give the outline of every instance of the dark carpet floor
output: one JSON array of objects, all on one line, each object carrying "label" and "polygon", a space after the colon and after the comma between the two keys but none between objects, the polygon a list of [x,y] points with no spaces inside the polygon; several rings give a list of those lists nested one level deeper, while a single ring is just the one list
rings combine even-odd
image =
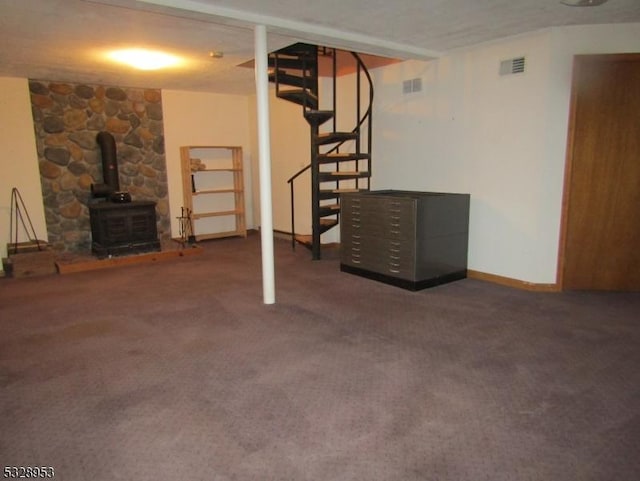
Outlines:
[{"label": "dark carpet floor", "polygon": [[640,293],[530,293],[469,279],[414,293],[340,272],[336,257],[313,263],[307,250],[291,251],[288,242],[276,241],[277,305],[262,305],[259,235],[202,243],[204,254],[155,263],[61,276],[0,280],[0,466],[53,466],[56,480],[82,481],[247,480],[415,480],[448,481],[602,480],[631,481],[640,479]]}]

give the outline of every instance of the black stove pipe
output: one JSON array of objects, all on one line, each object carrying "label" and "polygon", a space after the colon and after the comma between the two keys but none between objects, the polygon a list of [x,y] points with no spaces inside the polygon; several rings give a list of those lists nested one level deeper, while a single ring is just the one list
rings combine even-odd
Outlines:
[{"label": "black stove pipe", "polygon": [[107,198],[120,190],[115,139],[109,132],[102,131],[97,134],[96,140],[101,150],[103,173],[103,184],[91,184],[91,192],[94,197],[103,197]]}]

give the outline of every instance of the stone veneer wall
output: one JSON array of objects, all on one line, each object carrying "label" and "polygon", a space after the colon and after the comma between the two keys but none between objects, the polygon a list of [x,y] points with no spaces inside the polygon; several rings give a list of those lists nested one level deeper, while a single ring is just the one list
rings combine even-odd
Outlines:
[{"label": "stone veneer wall", "polygon": [[68,252],[86,252],[90,250],[91,238],[88,203],[93,201],[90,189],[91,183],[102,183],[102,157],[95,137],[101,131],[111,132],[116,142],[120,190],[129,192],[133,200],[150,200],[156,202],[158,233],[161,238],[170,238],[170,222],[163,126],[163,116],[160,90],[128,88],[31,80],[29,84],[49,243],[56,250]]}]

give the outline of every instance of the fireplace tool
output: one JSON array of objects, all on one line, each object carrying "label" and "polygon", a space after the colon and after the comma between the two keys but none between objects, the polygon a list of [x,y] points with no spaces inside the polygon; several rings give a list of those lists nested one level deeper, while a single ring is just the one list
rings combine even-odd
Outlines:
[{"label": "fireplace tool", "polygon": [[191,214],[191,210],[185,207],[181,207],[181,215],[182,216],[178,217],[179,223],[179,233],[181,242],[183,245],[187,243],[191,244],[195,244],[196,240],[195,236],[193,233],[193,228]]},{"label": "fireplace tool", "polygon": [[24,202],[20,193],[16,187],[13,187],[11,193],[10,228],[10,244],[8,244],[8,255],[14,254],[18,254],[19,250],[19,244],[18,240],[19,234],[19,222],[28,236],[29,241],[27,244],[34,242],[38,251],[44,250],[46,243],[38,239],[34,228]]}]

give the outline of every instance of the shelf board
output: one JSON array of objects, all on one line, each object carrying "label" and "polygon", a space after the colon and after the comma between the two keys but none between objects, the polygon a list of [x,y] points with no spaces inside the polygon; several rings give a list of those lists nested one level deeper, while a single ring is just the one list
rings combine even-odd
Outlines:
[{"label": "shelf board", "polygon": [[191,146],[187,146],[183,147],[189,150],[198,149],[218,149],[235,150],[239,150],[243,147],[240,146],[216,145],[189,145]]},{"label": "shelf board", "polygon": [[228,167],[230,168],[208,168],[191,171],[193,175],[194,174],[200,172],[239,172],[243,170],[239,168],[234,168]]},{"label": "shelf board", "polygon": [[216,239],[233,236],[237,236],[246,237],[247,235],[246,230],[235,230],[231,231],[221,232],[216,233],[202,234],[196,234],[196,241],[205,240]]},{"label": "shelf board", "polygon": [[193,219],[222,216],[238,215],[244,213],[240,210],[235,210],[225,211],[211,212],[195,214],[192,214]]},{"label": "shelf board", "polygon": [[194,192],[192,192],[192,195],[210,194],[225,193],[235,193],[242,192],[238,189],[228,188],[230,189],[208,189],[198,190]]}]

